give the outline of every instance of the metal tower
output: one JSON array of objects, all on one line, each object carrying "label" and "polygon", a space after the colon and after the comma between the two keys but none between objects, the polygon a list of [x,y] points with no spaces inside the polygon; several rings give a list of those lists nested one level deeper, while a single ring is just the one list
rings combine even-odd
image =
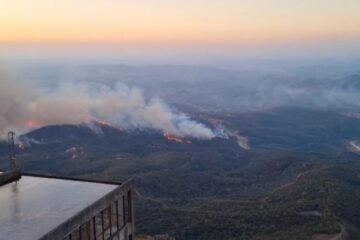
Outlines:
[{"label": "metal tower", "polygon": [[18,166],[16,161],[15,152],[16,148],[15,147],[15,142],[14,140],[15,132],[11,131],[9,131],[8,134],[9,153],[9,158],[11,166],[13,169],[14,170],[18,170]]}]

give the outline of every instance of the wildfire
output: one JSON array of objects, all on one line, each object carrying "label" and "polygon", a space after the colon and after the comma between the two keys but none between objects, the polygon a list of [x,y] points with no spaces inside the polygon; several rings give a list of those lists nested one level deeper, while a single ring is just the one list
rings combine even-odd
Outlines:
[{"label": "wildfire", "polygon": [[94,119],[93,122],[101,126],[109,127],[114,128],[120,131],[124,131],[125,130],[119,127],[117,127],[106,121],[102,120],[98,120]]},{"label": "wildfire", "polygon": [[37,127],[39,125],[33,120],[27,120],[25,123],[25,127],[29,129],[32,129]]},{"label": "wildfire", "polygon": [[93,122],[99,125],[111,127],[113,127],[111,124],[105,121],[101,120],[93,120]]},{"label": "wildfire", "polygon": [[169,141],[174,141],[180,143],[185,143],[189,144],[193,143],[189,140],[183,139],[177,136],[170,134],[166,134],[165,132],[164,137],[164,138],[168,140]]}]

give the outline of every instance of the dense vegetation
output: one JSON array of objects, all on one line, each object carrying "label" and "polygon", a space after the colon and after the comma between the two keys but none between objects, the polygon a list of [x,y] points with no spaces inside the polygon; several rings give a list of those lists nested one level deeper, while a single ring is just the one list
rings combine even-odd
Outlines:
[{"label": "dense vegetation", "polygon": [[[31,146],[23,150],[19,149],[19,162],[25,171],[98,179],[124,180],[128,178],[133,178],[137,187],[137,195],[136,220],[137,232],[151,235],[166,233],[181,240],[200,239],[209,240],[216,239],[329,239],[336,236],[341,236],[345,239],[360,239],[360,155],[347,149],[349,141],[360,139],[360,120],[332,112],[313,111],[291,108],[257,113],[198,116],[201,120],[216,119],[227,129],[249,139],[250,150],[241,149],[234,136],[227,138],[218,138],[208,141],[192,140],[192,144],[167,141],[160,133],[149,131],[137,131],[127,132],[107,126],[101,126],[101,135],[84,126],[50,126],[32,132],[22,137],[23,142],[28,142]],[[6,145],[0,146],[2,158],[6,157]]]}]

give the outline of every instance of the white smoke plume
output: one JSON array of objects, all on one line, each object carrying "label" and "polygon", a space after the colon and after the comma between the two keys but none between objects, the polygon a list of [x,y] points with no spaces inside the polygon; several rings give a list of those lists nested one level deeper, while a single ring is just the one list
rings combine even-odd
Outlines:
[{"label": "white smoke plume", "polygon": [[215,133],[203,124],[190,119],[187,115],[173,111],[172,109],[159,98],[153,98],[147,99],[141,90],[136,88],[131,88],[124,84],[118,83],[113,87],[97,84],[66,82],[53,89],[36,87],[33,83],[25,85],[14,80],[11,81],[7,78],[0,74],[0,136],[10,129],[13,129],[23,132],[32,128],[55,124],[76,124],[89,123],[95,120],[105,121],[115,126],[127,129],[153,129],[181,137],[189,137],[203,139],[210,139],[215,137]]}]

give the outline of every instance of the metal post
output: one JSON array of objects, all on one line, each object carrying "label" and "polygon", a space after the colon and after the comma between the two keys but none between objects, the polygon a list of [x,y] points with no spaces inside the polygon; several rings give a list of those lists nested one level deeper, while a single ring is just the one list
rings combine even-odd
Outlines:
[{"label": "metal post", "polygon": [[18,167],[15,156],[15,144],[14,140],[15,132],[11,131],[9,131],[8,134],[9,153],[9,157],[10,163],[13,169],[14,170],[18,170]]},{"label": "metal post", "polygon": [[15,132],[11,131],[9,131],[8,134],[8,138],[9,150],[9,154],[11,158],[14,154],[14,148],[13,150],[14,144],[14,140]]}]

